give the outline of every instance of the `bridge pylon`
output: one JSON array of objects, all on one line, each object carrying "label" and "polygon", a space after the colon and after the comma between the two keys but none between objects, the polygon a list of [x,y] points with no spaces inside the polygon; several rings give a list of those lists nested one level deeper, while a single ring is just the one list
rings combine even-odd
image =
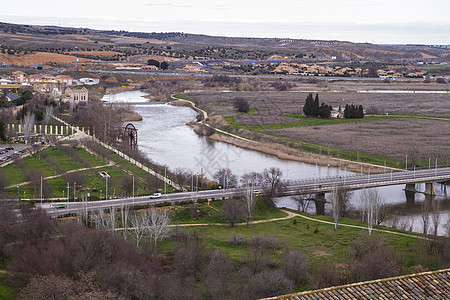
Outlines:
[{"label": "bridge pylon", "polygon": [[429,182],[425,183],[425,192],[423,193],[430,195],[436,195],[435,185],[434,182]]},{"label": "bridge pylon", "polygon": [[320,193],[316,193],[315,200],[314,199],[316,210],[316,215],[324,215],[325,213],[325,203],[326,201],[325,196],[325,192],[318,192]]}]

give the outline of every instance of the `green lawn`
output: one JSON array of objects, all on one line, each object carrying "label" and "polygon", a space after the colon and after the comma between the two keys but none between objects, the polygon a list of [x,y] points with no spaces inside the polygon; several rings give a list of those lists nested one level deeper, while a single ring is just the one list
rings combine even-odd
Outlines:
[{"label": "green lawn", "polygon": [[[55,147],[50,147],[40,152],[36,153],[31,157],[27,157],[22,160],[24,167],[22,172],[15,163],[1,168],[8,181],[8,185],[15,185],[26,181],[25,176],[26,172],[31,169],[39,169],[43,173],[44,177],[59,175],[70,170],[106,165],[106,163],[103,159],[93,155],[81,148],[74,149],[75,157],[71,155],[70,151],[66,152],[62,146],[62,150]],[[96,169],[80,171],[84,178],[83,182],[77,184],[77,195],[80,196],[80,192],[89,192],[93,199],[105,197],[106,180],[97,173],[100,171],[107,171],[111,177],[108,180],[108,196],[120,196],[125,192],[122,186],[122,177],[132,177],[129,172],[133,173],[135,177],[135,196],[146,194],[150,193],[145,190],[144,183],[148,178],[149,174],[115,154],[111,158],[120,166],[109,166]],[[51,185],[52,197],[63,199],[67,199],[67,183],[64,175],[59,177],[48,179],[48,183]],[[20,196],[24,198],[37,198],[39,193],[34,191],[30,185],[26,185],[19,188]],[[15,186],[5,191],[10,195],[17,196],[18,190]],[[164,182],[158,179],[158,186],[159,190],[164,190]],[[73,187],[74,183],[70,181],[70,197],[73,198]],[[175,191],[171,186],[167,185],[167,191],[171,193]],[[59,168],[53,166],[55,161]]]},{"label": "green lawn", "polygon": [[[217,200],[219,201],[212,201],[209,205],[206,203],[178,205],[172,209],[172,219],[175,224],[188,224],[211,223],[221,223],[228,224],[228,222],[221,212],[223,204],[223,201]],[[253,218],[249,221],[254,221],[275,218],[280,218],[288,215],[276,208],[267,205],[262,197],[259,197],[253,213]],[[246,222],[246,218],[242,217],[238,222]]]},{"label": "green lawn", "polygon": [[17,291],[16,291],[11,287],[7,284],[5,283],[5,279],[7,275],[3,273],[0,273],[0,300],[5,300],[14,299],[16,298],[15,295]]},{"label": "green lawn", "polygon": [[[364,237],[368,235],[367,230],[344,227],[338,227],[338,230],[334,230],[334,225],[325,224],[303,219],[299,217],[286,220],[256,224],[250,227],[244,226],[236,226],[232,227],[228,226],[186,227],[187,230],[202,230],[206,236],[207,246],[210,248],[216,248],[229,253],[234,261],[241,264],[245,262],[245,256],[248,251],[246,245],[234,246],[230,245],[228,242],[232,233],[242,235],[247,242],[251,235],[261,234],[276,237],[280,242],[278,249],[270,253],[271,259],[278,263],[282,258],[283,251],[287,249],[292,250],[298,250],[304,253],[308,256],[308,262],[311,267],[318,265],[334,263],[341,263],[349,259],[348,255],[354,242],[360,237]],[[418,264],[415,249],[420,240],[410,237],[397,236],[385,233],[373,232],[372,237],[378,240],[384,240],[389,245],[401,253],[408,267]],[[160,250],[167,255],[174,243],[170,240],[166,240],[160,243]],[[331,217],[325,217],[330,221]]]}]

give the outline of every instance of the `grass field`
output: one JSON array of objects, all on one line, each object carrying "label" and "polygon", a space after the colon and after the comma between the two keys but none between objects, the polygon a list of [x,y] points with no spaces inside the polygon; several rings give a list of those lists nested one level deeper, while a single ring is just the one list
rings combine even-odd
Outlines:
[{"label": "grass field", "polygon": [[[77,177],[79,179],[76,187],[77,199],[84,193],[90,193],[92,200],[105,198],[106,180],[97,173],[100,171],[106,171],[111,176],[108,180],[108,196],[113,197],[130,195],[133,191],[126,191],[123,182],[127,177],[130,182],[132,176],[135,175],[135,196],[151,193],[145,188],[145,183],[150,178],[148,173],[125,160],[116,154],[109,156],[116,164],[115,166],[107,166],[108,162],[102,158],[92,155],[83,149],[78,147],[66,152],[64,147],[73,147],[69,145],[59,147],[50,147],[29,157],[23,158],[23,168],[15,163],[9,165],[1,168],[9,185],[15,186],[5,191],[12,197],[17,196],[19,192],[21,198],[38,198],[40,191],[35,191],[30,184],[24,185],[17,188],[16,185],[27,181],[26,176],[27,172],[33,169],[41,170],[43,177],[56,176],[57,177],[44,180],[50,185],[51,194],[47,197],[52,198],[67,199],[67,179],[72,178],[75,182]],[[152,188],[164,191],[164,183],[160,180],[153,180]],[[65,171],[76,170],[83,168],[94,168],[86,170],[78,171],[79,175],[75,177],[68,175],[64,175]],[[69,187],[70,198],[73,198],[73,190],[74,182],[69,182],[70,188]],[[171,186],[167,185],[167,192],[175,192]],[[104,166],[100,168],[93,167]]]},{"label": "grass field", "polygon": [[[262,235],[271,236],[279,240],[279,247],[270,253],[270,258],[277,264],[281,261],[283,253],[286,249],[293,250],[299,250],[307,255],[310,268],[331,263],[342,263],[349,259],[349,254],[353,244],[357,240],[368,236],[367,230],[338,226],[338,230],[334,230],[334,226],[330,224],[325,224],[298,217],[285,220],[256,224],[249,226],[241,225],[231,227],[227,225],[219,225],[184,227],[188,230],[200,230],[206,239],[207,247],[219,249],[228,253],[236,264],[246,264],[245,259],[248,251],[247,247],[248,239],[254,235]],[[419,264],[416,249],[420,240],[410,237],[400,236],[386,233],[372,232],[372,238],[384,241],[402,255],[405,265],[409,267]],[[211,214],[197,219],[192,223],[204,223],[221,221],[217,214]],[[158,245],[163,253],[168,255],[174,244],[174,240],[165,240]],[[243,239],[243,245],[233,246],[228,242],[232,234],[241,235]],[[341,223],[363,226],[366,225],[358,221],[343,219]],[[274,212],[270,212],[262,218],[274,218],[280,216]],[[332,222],[331,216],[320,216],[315,218]],[[203,210],[206,206],[199,206]],[[213,207],[220,208],[217,204]],[[412,236],[421,234],[411,234]]]},{"label": "grass field", "polygon": [[16,299],[15,295],[16,293],[16,292],[12,287],[5,283],[6,274],[0,273],[0,300],[5,300]]}]

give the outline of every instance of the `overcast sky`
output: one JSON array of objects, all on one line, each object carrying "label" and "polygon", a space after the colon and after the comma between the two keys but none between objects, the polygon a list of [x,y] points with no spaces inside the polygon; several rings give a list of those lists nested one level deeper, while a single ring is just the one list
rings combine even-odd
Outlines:
[{"label": "overcast sky", "polygon": [[167,32],[172,31],[213,35],[260,37],[271,37],[317,39],[333,39],[357,42],[392,43],[450,44],[450,0],[276,0],[260,0],[256,1],[234,0],[128,0],[124,1],[106,0],[75,0],[71,1],[33,0],[21,0],[19,5],[16,1],[2,1],[0,21],[13,23],[43,25],[59,25],[63,26],[150,32]]}]

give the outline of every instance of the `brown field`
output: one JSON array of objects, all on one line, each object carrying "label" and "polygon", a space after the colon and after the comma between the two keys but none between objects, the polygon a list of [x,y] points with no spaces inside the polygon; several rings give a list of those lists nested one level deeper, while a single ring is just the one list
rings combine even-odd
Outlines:
[{"label": "brown field", "polygon": [[[57,63],[65,64],[67,63],[71,63],[75,64],[75,56],[59,54],[54,53],[42,52],[32,53],[34,54],[20,55],[7,55],[1,54],[2,62],[6,62],[6,64],[24,65],[41,64],[45,64],[50,62]],[[86,62],[90,62],[92,60],[81,58],[79,58],[79,62],[82,63]]]},{"label": "brown field", "polygon": [[[298,119],[282,116],[287,114],[301,113],[306,96],[308,91],[320,90],[319,94],[320,102],[325,102],[335,107],[353,103],[376,110],[379,114],[392,113],[430,117],[450,118],[450,94],[370,94],[354,92],[359,90],[387,89],[385,84],[359,83],[327,82],[325,86],[297,83],[293,90],[288,92],[265,91],[261,92],[212,92],[192,93],[187,96],[198,101],[200,105],[211,113],[224,116],[233,116],[238,123],[245,126],[256,126],[297,122],[302,122]],[[296,127],[266,131],[270,133],[316,144],[387,157],[404,158],[407,153],[411,159],[417,158],[440,157],[450,158],[450,140],[447,135],[450,130],[450,122],[430,119],[385,119],[387,120],[329,125]],[[424,83],[413,84],[401,83],[388,84],[388,89],[417,90],[447,89],[449,85],[428,85]],[[252,114],[238,114],[233,106],[233,100],[238,97],[246,99],[250,105],[259,111]],[[341,92],[330,92],[337,89]]]},{"label": "brown field", "polygon": [[362,152],[378,156],[389,157],[400,159],[404,159],[407,153],[411,160],[430,157],[435,158],[448,158],[450,153],[450,140],[447,135],[450,131],[450,122],[433,120],[411,119],[394,119],[390,120],[356,123],[350,123],[330,125],[289,128],[269,131],[279,135],[316,144],[342,149]]}]

